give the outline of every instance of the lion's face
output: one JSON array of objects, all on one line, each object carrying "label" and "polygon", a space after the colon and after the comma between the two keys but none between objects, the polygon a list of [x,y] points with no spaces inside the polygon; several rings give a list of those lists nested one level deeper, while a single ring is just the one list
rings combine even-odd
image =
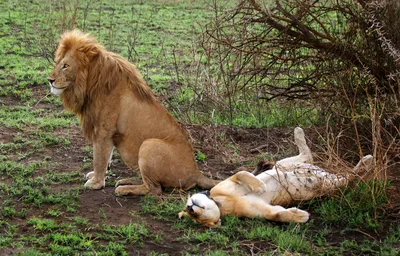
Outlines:
[{"label": "lion's face", "polygon": [[185,216],[189,217],[196,222],[209,227],[215,227],[221,225],[220,216],[220,212],[219,208],[215,202],[210,197],[203,193],[198,193],[189,198],[183,211],[179,215],[180,217]]},{"label": "lion's face", "polygon": [[76,76],[78,69],[78,64],[71,55],[67,54],[61,59],[56,62],[55,66],[50,75],[49,73],[48,80],[50,85],[51,91],[54,95],[58,95],[62,94],[66,90],[72,88],[74,85],[76,80]]}]

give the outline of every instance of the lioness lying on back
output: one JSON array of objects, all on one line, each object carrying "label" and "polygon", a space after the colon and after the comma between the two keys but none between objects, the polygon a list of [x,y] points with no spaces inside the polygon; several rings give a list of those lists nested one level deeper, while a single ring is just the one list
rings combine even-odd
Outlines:
[{"label": "lioness lying on back", "polygon": [[[332,192],[339,188],[347,185],[350,180],[354,177],[354,173],[346,176],[336,175],[325,171],[317,166],[311,164],[313,161],[311,152],[306,142],[302,128],[296,128],[294,132],[295,142],[299,150],[299,155],[291,157],[278,161],[272,169],[263,172],[255,177],[251,172],[243,171],[239,172],[218,184],[208,192],[204,192],[193,195],[188,200],[184,210],[179,213],[179,217],[187,216],[199,223],[209,227],[213,227],[221,224],[220,217],[226,215],[232,215],[240,217],[260,217],[275,221],[284,222],[306,222],[309,218],[309,213],[295,207],[291,208],[285,208],[279,205],[289,205],[297,201],[303,201],[312,199]],[[363,167],[369,167],[373,162],[373,157],[369,155],[361,159],[357,165],[353,170],[356,174]]]}]

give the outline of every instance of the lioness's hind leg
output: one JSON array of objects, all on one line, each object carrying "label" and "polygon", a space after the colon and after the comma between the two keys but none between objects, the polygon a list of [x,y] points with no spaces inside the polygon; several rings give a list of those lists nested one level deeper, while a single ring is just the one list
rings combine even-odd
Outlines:
[{"label": "lioness's hind leg", "polygon": [[257,178],[252,174],[246,171],[240,171],[231,177],[231,181],[232,181],[245,187],[251,192],[260,194],[264,192],[265,192],[265,185],[261,180]]},{"label": "lioness's hind leg", "polygon": [[294,208],[285,209],[281,211],[279,211],[276,215],[276,221],[285,222],[290,222],[303,223],[309,220],[309,213],[305,211],[301,210],[297,208],[293,207]]},{"label": "lioness's hind leg", "polygon": [[279,170],[282,171],[289,171],[296,166],[301,163],[307,163],[311,164],[313,163],[313,159],[311,151],[306,142],[306,141],[303,129],[299,127],[296,127],[294,131],[294,137],[296,146],[297,145],[299,152],[298,156],[294,156],[282,159],[277,162],[276,163],[274,168]]},{"label": "lioness's hind leg", "polygon": [[309,213],[305,211],[301,210],[297,208],[291,208],[287,209],[281,206],[277,205],[271,205],[267,203],[260,198],[254,195],[250,195],[240,198],[238,198],[235,204],[234,215],[241,217],[260,217],[265,218],[269,220],[281,222],[293,222],[300,223],[308,221],[309,217]]},{"label": "lioness's hind leg", "polygon": [[306,142],[305,135],[303,129],[299,127],[296,127],[294,131],[294,137],[296,146],[297,145],[299,152],[299,154],[307,157],[308,159],[304,162],[311,163],[313,162],[312,154],[311,151]]},{"label": "lioness's hind leg", "polygon": [[364,172],[362,171],[366,172],[371,171],[372,168],[373,170],[374,159],[372,155],[367,155],[360,159],[360,160],[356,166],[354,167],[353,172],[357,173]]}]

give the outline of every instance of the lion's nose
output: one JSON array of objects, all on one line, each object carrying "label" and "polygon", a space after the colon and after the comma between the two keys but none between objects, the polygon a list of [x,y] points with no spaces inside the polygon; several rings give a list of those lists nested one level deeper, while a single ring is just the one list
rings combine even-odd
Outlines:
[{"label": "lion's nose", "polygon": [[51,78],[47,78],[50,84],[54,84],[53,83],[55,80]]},{"label": "lion's nose", "polygon": [[189,213],[194,213],[194,211],[192,207],[194,206],[187,206],[187,208],[186,208]]}]

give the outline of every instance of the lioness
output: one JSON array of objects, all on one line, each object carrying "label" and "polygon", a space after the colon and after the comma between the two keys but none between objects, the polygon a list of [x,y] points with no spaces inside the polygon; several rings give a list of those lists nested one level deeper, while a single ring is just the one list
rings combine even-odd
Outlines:
[{"label": "lioness", "polygon": [[217,182],[203,176],[199,171],[195,162],[192,147],[185,132],[171,115],[156,99],[151,89],[145,82],[134,65],[123,58],[107,50],[101,45],[96,42],[95,38],[78,30],[74,30],[62,34],[55,56],[55,68],[48,77],[52,93],[61,96],[64,107],[78,116],[85,138],[93,144],[94,157],[93,164],[93,171],[87,174],[86,188],[99,189],[105,186],[105,174],[110,157],[115,146],[125,164],[134,170],[139,169],[143,180],[143,185],[132,185],[131,180],[122,180],[117,184],[116,195],[143,195],[149,193],[157,194],[162,192],[162,187],[169,187],[187,190],[197,185],[206,189],[213,187]]},{"label": "lioness", "polygon": [[291,208],[285,208],[279,205],[289,205],[297,201],[304,201],[327,194],[347,185],[348,183],[361,169],[371,167],[374,158],[370,155],[363,157],[353,170],[354,173],[345,176],[332,174],[325,171],[317,166],[310,164],[313,162],[311,151],[306,143],[304,132],[301,128],[297,127],[294,131],[295,142],[299,150],[299,155],[287,158],[279,161],[274,165],[272,169],[265,171],[255,177],[251,172],[243,171],[237,173],[215,186],[208,192],[198,193],[188,198],[185,208],[179,214],[180,218],[186,216],[203,225],[210,227],[214,227],[221,224],[220,217],[228,214],[240,217],[259,217],[274,221],[283,222],[306,222],[309,218],[309,213],[295,207]]}]

